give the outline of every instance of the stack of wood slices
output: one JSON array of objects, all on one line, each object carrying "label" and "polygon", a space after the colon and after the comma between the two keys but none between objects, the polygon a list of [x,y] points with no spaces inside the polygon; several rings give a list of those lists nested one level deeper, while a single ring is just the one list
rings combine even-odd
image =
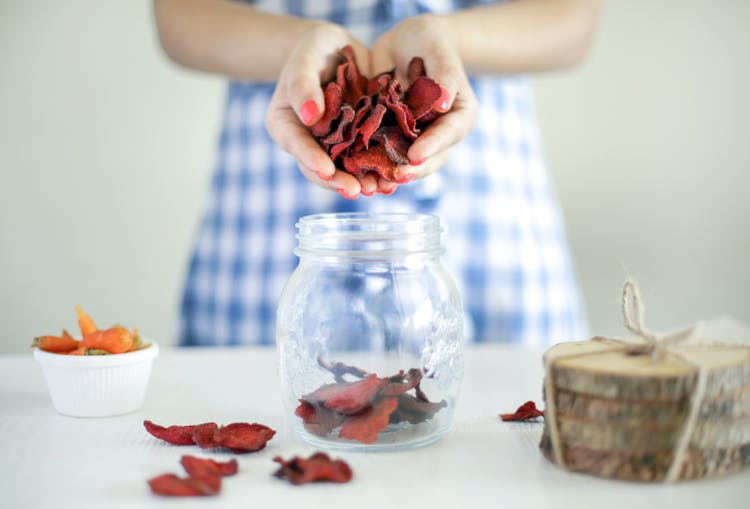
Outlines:
[{"label": "stack of wood slices", "polygon": [[[712,345],[672,344],[658,360],[649,352],[633,352],[621,341],[594,338],[594,340],[559,344],[549,349],[545,355],[546,372],[545,389],[546,408],[545,425],[540,447],[545,457],[568,469],[603,477],[640,481],[672,481],[698,478],[732,472],[750,463],[750,348],[743,346],[721,346],[719,339]],[[637,344],[642,340],[634,338],[630,344]]]}]

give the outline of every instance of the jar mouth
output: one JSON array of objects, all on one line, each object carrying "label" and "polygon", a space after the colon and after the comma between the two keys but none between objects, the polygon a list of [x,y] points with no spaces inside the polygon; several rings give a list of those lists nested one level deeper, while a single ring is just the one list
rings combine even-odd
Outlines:
[{"label": "jar mouth", "polygon": [[391,256],[424,253],[441,253],[441,236],[442,230],[439,217],[434,215],[417,213],[384,213],[350,212],[317,214],[301,217],[296,225],[298,244],[295,254],[315,254],[345,256],[370,255]]}]

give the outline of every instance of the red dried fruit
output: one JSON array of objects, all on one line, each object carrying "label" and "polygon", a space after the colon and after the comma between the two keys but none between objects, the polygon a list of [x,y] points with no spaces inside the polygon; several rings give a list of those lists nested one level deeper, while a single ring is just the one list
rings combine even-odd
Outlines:
[{"label": "red dried fruit", "polygon": [[538,409],[533,401],[528,401],[523,404],[513,413],[500,414],[501,419],[504,421],[521,421],[533,419],[539,417],[544,417],[544,411]]},{"label": "red dried fruit", "polygon": [[384,398],[373,404],[370,408],[348,418],[343,424],[339,433],[339,437],[358,441],[367,444],[374,443],[377,439],[377,435],[388,426],[391,413],[395,410],[398,405],[398,398]]},{"label": "red dried fruit", "polygon": [[397,181],[398,169],[396,164],[388,157],[386,149],[381,145],[373,146],[366,150],[357,152],[350,156],[346,157],[342,157],[344,168],[346,171],[358,177],[362,177],[369,172],[376,172],[384,179],[390,181]]},{"label": "red dried fruit", "polygon": [[220,490],[220,477],[219,480],[219,486],[215,491],[211,492],[211,487],[204,485],[189,478],[180,478],[174,474],[164,474],[147,480],[153,494],[168,496],[198,496],[215,495]]},{"label": "red dried fruit", "polygon": [[192,438],[195,444],[202,448],[210,448],[219,446],[214,437],[215,432],[218,430],[218,425],[212,422],[208,422],[194,427]]},{"label": "red dried fruit", "polygon": [[191,445],[195,443],[193,440],[193,431],[196,426],[174,426],[164,427],[156,424],[146,419],[143,424],[148,432],[155,437],[175,445]]},{"label": "red dried fruit", "polygon": [[181,464],[190,477],[203,477],[212,474],[221,477],[235,475],[238,470],[238,463],[235,458],[225,462],[220,462],[207,458],[199,458],[194,456],[184,455],[181,459]]},{"label": "red dried fruit", "polygon": [[314,454],[307,458],[303,458],[296,456],[287,461],[283,460],[279,455],[272,460],[279,463],[280,467],[274,474],[274,476],[287,479],[291,483],[297,485],[313,482],[327,481],[341,483],[349,482],[352,477],[352,471],[348,464],[342,460],[333,460],[326,453],[319,452]]},{"label": "red dried fruit", "polygon": [[338,413],[328,409],[320,405],[314,405],[300,398],[300,405],[295,409],[295,414],[303,419],[303,424],[306,430],[311,433],[320,436],[326,436],[335,428],[342,423],[345,418],[343,414]]},{"label": "red dried fruit", "polygon": [[355,116],[355,112],[353,108],[347,104],[343,104],[341,108],[341,112],[336,130],[331,131],[328,135],[321,140],[321,143],[325,146],[329,146],[340,143],[344,140],[344,131],[353,121]]},{"label": "red dried fruit", "polygon": [[364,144],[365,148],[369,148],[369,142],[372,136],[380,126],[387,109],[383,104],[376,104],[369,116],[364,121],[360,129],[361,137]]},{"label": "red dried fruit", "polygon": [[201,448],[224,447],[238,453],[253,452],[263,449],[268,441],[276,434],[274,430],[261,424],[253,423],[235,423],[220,427],[215,423],[211,422],[190,426],[171,426],[167,428],[157,425],[149,421],[144,421],[144,425],[149,432],[156,437],[177,445],[183,445],[198,444]]},{"label": "red dried fruit", "polygon": [[[305,430],[319,436],[327,436],[340,426],[339,437],[358,441],[362,443],[374,443],[379,433],[391,423],[408,422],[415,425],[433,417],[438,411],[447,406],[445,401],[434,403],[430,402],[420,387],[423,376],[419,369],[413,368],[406,372],[402,370],[394,376],[382,378],[356,367],[339,362],[329,363],[318,356],[319,365],[333,374],[337,382],[325,385],[300,399],[295,414],[302,419]],[[348,374],[361,379],[348,383],[343,377]],[[414,389],[414,395],[405,394]]]},{"label": "red dried fruit", "polygon": [[432,110],[434,104],[441,96],[442,92],[440,86],[431,79],[424,76],[419,76],[411,85],[404,95],[404,99],[410,110],[415,120],[419,120]]},{"label": "red dried fruit", "polygon": [[361,380],[354,382],[343,382],[325,385],[314,392],[304,396],[304,400],[311,403],[319,403],[331,410],[349,415],[357,413],[370,406],[374,399],[388,380],[378,378],[374,373]]},{"label": "red dried fruit", "polygon": [[256,423],[234,423],[220,427],[214,434],[214,439],[220,446],[225,447],[237,453],[242,453],[259,451],[265,447],[268,441],[272,439],[276,432],[272,429],[264,425]]},{"label": "red dried fruit", "polygon": [[312,134],[316,137],[320,138],[325,136],[331,131],[332,123],[337,119],[340,114],[340,109],[343,101],[341,89],[336,83],[332,82],[327,84],[324,90],[324,113],[321,119],[311,127]]},{"label": "red dried fruit", "polygon": [[336,381],[340,383],[344,381],[343,375],[350,374],[359,378],[364,378],[369,374],[360,368],[348,365],[341,362],[335,362],[329,363],[320,356],[318,356],[317,359],[318,364],[325,369],[333,374]]},{"label": "red dried fruit", "polygon": [[409,164],[409,160],[407,154],[410,144],[408,140],[404,137],[399,128],[391,126],[392,127],[382,127],[375,132],[372,138],[384,146],[387,154],[390,160],[399,165],[404,165]]},{"label": "red dried fruit", "polygon": [[387,379],[388,383],[384,388],[381,393],[382,396],[396,396],[401,395],[416,387],[418,387],[422,377],[422,372],[418,369],[412,367],[405,375],[402,370],[396,375],[392,376]]},{"label": "red dried fruit", "polygon": [[369,80],[360,74],[353,50],[349,45],[340,50],[341,63],[337,66],[335,79],[324,86],[325,110],[322,119],[310,128],[313,135],[328,152],[337,167],[360,178],[370,172],[378,173],[385,180],[400,183],[406,182],[396,169],[400,165],[407,165],[409,161],[406,155],[412,143],[427,126],[443,113],[434,109],[434,103],[441,98],[442,88],[426,75],[423,59],[414,57],[408,67],[407,75],[410,85],[406,91],[394,77],[394,71],[384,73]]},{"label": "red dried fruit", "polygon": [[411,424],[417,424],[428,420],[434,416],[438,411],[447,406],[445,399],[435,403],[424,401],[414,396],[407,394],[401,394],[398,398],[398,406],[394,412],[390,415],[390,423],[396,423],[405,421]]}]

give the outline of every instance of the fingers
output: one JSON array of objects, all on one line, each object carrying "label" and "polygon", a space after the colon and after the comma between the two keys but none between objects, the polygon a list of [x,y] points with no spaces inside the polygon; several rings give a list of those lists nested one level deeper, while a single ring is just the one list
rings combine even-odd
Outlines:
[{"label": "fingers", "polygon": [[360,193],[365,194],[362,187],[357,179],[352,175],[342,171],[337,170],[333,176],[329,178],[321,178],[319,174],[313,169],[299,163],[300,170],[303,175],[309,182],[325,189],[338,192],[342,196],[347,199],[352,200],[358,198]]},{"label": "fingers", "polygon": [[439,117],[417,138],[409,149],[407,155],[410,161],[428,160],[437,154],[446,150],[463,139],[472,129],[476,120],[477,111],[476,100],[467,84],[457,95],[449,112]]},{"label": "fingers", "polygon": [[333,176],[335,169],[333,162],[327,154],[310,134],[306,127],[300,124],[293,110],[279,99],[278,89],[272,98],[266,117],[266,126],[270,136],[274,139],[281,148],[292,155],[299,162],[309,168],[313,168],[318,172],[328,177]]},{"label": "fingers", "polygon": [[416,179],[420,179],[428,176],[439,170],[446,162],[450,155],[450,150],[446,149],[424,160],[421,164],[416,166],[412,165],[399,165],[396,172],[401,176],[397,184],[404,184]]},{"label": "fingers", "polygon": [[318,78],[319,68],[315,59],[308,55],[300,55],[289,59],[285,67],[283,79],[279,83],[284,87],[287,98],[297,117],[307,126],[313,125],[322,117],[324,110],[324,101],[322,89]]}]

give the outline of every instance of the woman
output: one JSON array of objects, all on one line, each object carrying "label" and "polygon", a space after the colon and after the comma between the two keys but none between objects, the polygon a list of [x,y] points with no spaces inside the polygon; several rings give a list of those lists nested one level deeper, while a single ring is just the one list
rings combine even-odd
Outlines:
[{"label": "woman", "polygon": [[[543,344],[586,336],[583,312],[565,239],[564,229],[542,158],[528,82],[517,74],[570,67],[582,59],[590,43],[598,12],[597,0],[520,0],[509,2],[426,0],[358,0],[300,1],[262,0],[242,4],[220,0],[154,0],[160,39],[167,54],[178,64],[231,77],[212,191],[193,254],[183,300],[180,345],[273,343],[276,299],[297,261],[293,253],[296,219],[310,213],[353,211],[415,211],[439,215],[447,232],[445,262],[456,280],[465,304],[469,337],[475,341],[512,341]],[[306,129],[323,115],[322,81],[334,70],[336,51],[351,44],[363,75],[371,76],[394,68],[401,79],[412,56],[422,56],[428,75],[444,88],[439,107],[448,112],[419,137],[408,151],[409,164],[400,169],[410,183],[401,186],[370,176],[359,179],[338,169]]]}]

